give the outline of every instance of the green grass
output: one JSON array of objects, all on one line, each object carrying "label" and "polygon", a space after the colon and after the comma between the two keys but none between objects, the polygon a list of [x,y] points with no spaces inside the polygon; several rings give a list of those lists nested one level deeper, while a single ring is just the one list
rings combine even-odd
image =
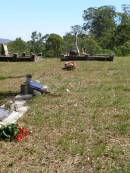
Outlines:
[{"label": "green grass", "polygon": [[8,77],[2,76],[0,76],[0,80],[4,80],[9,78]]},{"label": "green grass", "polygon": [[[27,103],[30,107],[29,111],[19,121],[20,124],[31,129],[32,133],[28,139],[21,143],[9,142],[0,141],[1,152],[0,157],[0,168],[1,172],[35,172],[52,173],[56,172],[61,173],[115,173],[130,173],[130,167],[129,165],[130,161],[130,79],[130,70],[129,66],[130,62],[130,57],[121,58],[115,58],[114,62],[93,62],[89,61],[76,62],[77,66],[77,69],[73,71],[63,71],[62,68],[64,63],[57,59],[45,59],[37,63],[27,62],[10,63],[0,62],[0,104],[3,104],[7,99],[11,99],[18,92],[26,74],[31,73],[34,79],[40,80],[43,84],[47,85],[52,92],[57,95],[44,95],[35,97]],[[66,92],[68,88],[70,92]]]}]

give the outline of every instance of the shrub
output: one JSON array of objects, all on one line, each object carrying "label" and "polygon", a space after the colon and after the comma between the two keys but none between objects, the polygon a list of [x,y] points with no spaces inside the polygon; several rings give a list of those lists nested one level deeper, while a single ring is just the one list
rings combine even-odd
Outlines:
[{"label": "shrub", "polygon": [[93,54],[91,55],[96,54],[102,53],[102,49],[98,44],[93,38],[87,38],[81,42],[80,47],[85,48],[87,53],[89,54]]},{"label": "shrub", "polygon": [[128,42],[124,43],[122,46],[118,46],[117,48],[114,48],[114,50],[116,54],[116,55],[121,56],[126,56],[130,54],[130,42]]},{"label": "shrub", "polygon": [[114,51],[113,51],[109,49],[103,49],[102,53],[103,51],[103,54],[111,54],[109,55],[114,54],[115,54]]}]

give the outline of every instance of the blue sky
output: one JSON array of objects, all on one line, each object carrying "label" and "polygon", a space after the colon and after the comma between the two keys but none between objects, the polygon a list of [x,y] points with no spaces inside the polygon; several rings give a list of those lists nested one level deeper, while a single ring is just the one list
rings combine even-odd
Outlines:
[{"label": "blue sky", "polygon": [[0,38],[3,38],[14,39],[17,37],[21,37],[25,40],[29,40],[32,32],[36,30],[37,31],[42,33],[43,35],[48,33],[56,33],[62,35],[63,35],[67,32],[69,32],[71,28],[70,27],[77,24],[82,25],[83,23],[82,15],[84,10],[90,7],[97,7],[105,5],[114,5],[118,11],[121,10],[121,5],[124,4],[130,4],[130,0],[1,0],[0,5],[1,8],[0,13]]}]

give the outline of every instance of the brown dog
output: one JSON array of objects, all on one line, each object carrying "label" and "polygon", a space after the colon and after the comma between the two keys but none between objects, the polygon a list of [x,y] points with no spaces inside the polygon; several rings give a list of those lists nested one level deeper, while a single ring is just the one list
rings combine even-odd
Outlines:
[{"label": "brown dog", "polygon": [[66,62],[64,65],[63,69],[66,70],[74,70],[76,68],[76,64],[75,63],[71,61],[72,62]]}]

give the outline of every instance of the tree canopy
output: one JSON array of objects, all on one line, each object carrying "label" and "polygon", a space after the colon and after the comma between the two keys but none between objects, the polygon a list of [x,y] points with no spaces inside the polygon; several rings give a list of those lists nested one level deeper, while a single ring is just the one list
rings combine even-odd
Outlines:
[{"label": "tree canopy", "polygon": [[63,41],[62,37],[56,34],[51,34],[47,37],[49,38],[46,40],[46,55],[48,56],[52,56],[52,55],[56,57],[57,56],[58,56],[62,53],[63,45]]},{"label": "tree canopy", "polygon": [[22,38],[18,38],[10,43],[9,44],[9,50],[13,52],[19,52],[17,53],[25,52],[32,53],[30,52],[37,53],[35,54],[41,53],[45,56],[50,57],[58,57],[60,54],[69,52],[70,49],[73,48],[75,40],[75,35],[78,35],[77,42],[76,42],[81,52],[82,48],[86,49],[88,53],[92,54],[108,52],[113,52],[118,55],[125,55],[130,54],[130,7],[127,5],[123,4],[122,7],[122,12],[117,12],[114,6],[102,6],[97,8],[93,7],[84,10],[82,15],[83,17],[84,22],[81,26],[77,24],[71,27],[71,31],[67,33],[62,37],[59,35],[54,33],[42,35],[41,33],[36,31],[32,32],[31,39],[30,41],[26,42],[21,39]]}]

